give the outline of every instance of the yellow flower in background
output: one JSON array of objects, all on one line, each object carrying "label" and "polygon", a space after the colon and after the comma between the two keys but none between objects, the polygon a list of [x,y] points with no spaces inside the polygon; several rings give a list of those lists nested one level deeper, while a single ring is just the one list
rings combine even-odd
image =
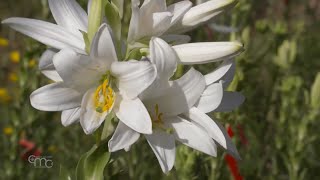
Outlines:
[{"label": "yellow flower in background", "polygon": [[13,72],[14,73],[10,73],[9,76],[9,80],[12,82],[17,82],[18,80],[18,75],[17,74]]},{"label": "yellow flower in background", "polygon": [[3,88],[0,88],[0,102],[5,103],[9,101],[10,101],[11,98],[7,90],[8,89]]},{"label": "yellow flower in background", "polygon": [[11,62],[15,63],[19,63],[20,61],[20,52],[16,50],[14,52],[13,50],[10,54],[10,58]]},{"label": "yellow flower in background", "polygon": [[5,127],[3,130],[3,132],[5,135],[9,135],[8,136],[13,134],[13,128],[8,126],[9,127]]},{"label": "yellow flower in background", "polygon": [[7,39],[3,38],[0,37],[0,46],[5,47],[7,47],[9,45],[9,41]]},{"label": "yellow flower in background", "polygon": [[28,64],[29,68],[31,68],[35,67],[36,63],[36,60],[35,59],[31,59]]},{"label": "yellow flower in background", "polygon": [[53,153],[57,152],[57,147],[55,145],[51,145],[48,147],[48,151],[51,153]]}]

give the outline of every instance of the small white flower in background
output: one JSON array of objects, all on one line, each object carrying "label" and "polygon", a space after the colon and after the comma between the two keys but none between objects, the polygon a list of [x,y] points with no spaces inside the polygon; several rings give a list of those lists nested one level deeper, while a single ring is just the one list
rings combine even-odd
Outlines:
[{"label": "small white flower in background", "polygon": [[205,3],[192,7],[192,3],[186,0],[178,2],[167,7],[165,0],[145,0],[139,8],[140,0],[132,0],[132,15],[129,29],[128,42],[133,43],[137,41],[145,40],[145,38],[149,38],[153,36],[162,36],[163,39],[174,44],[185,43],[191,39],[187,36],[183,35],[179,35],[207,22],[213,18],[227,9],[235,5],[237,1],[235,0],[211,0]]},{"label": "small white flower in background", "polygon": [[[145,136],[157,158],[163,171],[167,172],[171,170],[174,164],[175,158],[175,139],[188,146],[212,156],[216,156],[216,146],[215,141],[237,158],[239,158],[238,152],[232,143],[226,132],[221,125],[216,123],[208,116],[205,113],[215,110],[223,100],[223,83],[228,83],[228,76],[232,76],[232,71],[228,71],[232,68],[233,61],[229,60],[225,62],[215,71],[205,76],[192,68],[183,76],[179,79],[174,81],[168,81],[176,69],[179,58],[176,54],[174,49],[164,41],[157,38],[153,38],[150,43],[150,61],[156,65],[158,74],[156,79],[150,87],[139,96],[148,110],[152,120],[153,128],[153,133]],[[126,126],[125,124],[119,122],[118,126],[109,142],[109,149],[111,152],[123,149],[128,149],[140,137],[139,133]],[[196,56],[198,51],[192,51]],[[236,102],[238,104],[243,102]]]},{"label": "small white flower in background", "polygon": [[31,103],[36,109],[47,111],[63,111],[61,119],[64,125],[69,125],[79,120],[86,134],[90,134],[96,130],[104,121],[107,115],[113,110],[117,116],[123,123],[141,133],[152,133],[151,124],[151,120],[147,111],[137,96],[153,82],[156,76],[156,69],[149,61],[143,60],[139,61],[133,60],[125,62],[118,62],[117,56],[111,36],[106,24],[103,24],[95,36],[91,47],[90,56],[78,54],[74,51],[69,49],[63,49],[53,57],[53,64],[63,81],[48,85],[41,88],[32,93],[31,98]]}]

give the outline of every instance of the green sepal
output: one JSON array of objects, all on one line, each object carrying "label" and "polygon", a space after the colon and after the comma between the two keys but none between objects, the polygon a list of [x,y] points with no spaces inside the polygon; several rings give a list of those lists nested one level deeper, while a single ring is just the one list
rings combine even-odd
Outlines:
[{"label": "green sepal", "polygon": [[88,37],[88,34],[85,32],[80,30],[81,34],[82,33],[85,44],[85,50],[87,53],[88,55],[90,53],[91,45],[90,41]]},{"label": "green sepal", "polygon": [[88,16],[88,38],[91,45],[93,39],[101,24],[104,12],[104,7],[105,1],[103,0],[92,0],[92,3],[90,8],[90,12]]},{"label": "green sepal", "polygon": [[117,51],[118,57],[120,59],[119,55],[121,55],[121,30],[122,32],[121,25],[121,19],[119,10],[117,6],[112,2],[106,1],[105,11],[105,15],[108,23],[112,30],[114,36],[115,42],[115,46]]},{"label": "green sepal", "polygon": [[108,147],[107,142],[109,141],[102,141],[99,146],[95,145],[86,153],[82,155],[78,163],[76,170],[76,179],[79,180],[103,180],[104,178],[103,174],[104,170],[110,159],[110,154],[108,151]]}]

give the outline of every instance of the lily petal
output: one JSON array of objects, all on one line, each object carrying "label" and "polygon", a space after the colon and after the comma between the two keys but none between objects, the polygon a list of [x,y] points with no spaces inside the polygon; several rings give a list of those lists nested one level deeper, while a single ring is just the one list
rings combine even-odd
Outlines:
[{"label": "lily petal", "polygon": [[82,37],[78,36],[67,30],[57,25],[50,23],[38,20],[23,18],[9,18],[1,22],[7,25],[19,32],[24,34],[44,44],[57,49],[72,48],[76,51],[84,54],[85,44]]},{"label": "lily petal", "polygon": [[108,143],[109,151],[110,152],[114,152],[129,147],[133,144],[139,139],[140,135],[139,133],[133,130],[126,125],[121,121],[120,120],[115,131]]},{"label": "lily petal", "polygon": [[168,44],[175,45],[183,44],[188,43],[191,41],[191,37],[187,35],[165,35],[161,36],[161,38],[162,39],[168,43]]},{"label": "lily petal", "polygon": [[167,6],[166,5],[166,0],[144,0],[144,1],[140,9],[141,10],[143,15],[149,15],[155,12],[161,12],[165,11]]},{"label": "lily petal", "polygon": [[185,1],[181,1],[173,4],[169,6],[168,5],[167,11],[171,12],[173,15],[172,19],[171,20],[171,25],[173,25],[182,18],[185,14],[192,6],[192,2],[191,2],[187,0],[183,0]]},{"label": "lily petal", "polygon": [[118,118],[125,124],[132,129],[140,133],[145,134],[151,134],[152,132],[152,122],[149,114],[147,110],[144,105],[139,98],[132,99],[132,100],[127,99],[123,99],[120,95],[118,96],[117,97],[117,101],[120,103],[116,103],[114,110]]},{"label": "lily petal", "polygon": [[58,25],[60,25],[76,33],[80,33],[79,29],[85,32],[87,31],[88,21],[88,17],[86,13],[81,7],[75,0],[50,0],[48,1],[51,12],[54,18]]},{"label": "lily petal", "polygon": [[155,79],[157,74],[157,71],[155,65],[154,65],[148,61],[143,60],[139,61],[133,60],[129,60],[131,61],[123,62],[114,62],[111,66],[111,71],[113,75],[117,78],[117,85],[119,89],[121,94],[125,96],[127,98],[131,99],[136,97],[152,84],[152,83]]},{"label": "lily petal", "polygon": [[31,105],[35,108],[39,110],[46,111],[60,111],[74,108],[79,107],[81,102],[82,94],[72,89],[66,87],[66,85],[62,82],[57,82],[59,83],[55,83],[48,85],[47,85],[33,92],[30,96]]},{"label": "lily petal", "polygon": [[213,111],[218,112],[228,112],[233,110],[240,106],[245,100],[245,98],[241,93],[237,92],[224,92],[223,97],[223,98],[220,105]]},{"label": "lily petal", "polygon": [[81,125],[83,129],[86,134],[91,134],[97,129],[98,129],[112,109],[112,108],[108,111],[106,111],[102,113],[97,112],[95,107],[94,104],[94,96],[95,90],[93,87],[92,89],[88,90],[83,97],[83,99],[81,103],[80,122]]},{"label": "lily petal", "polygon": [[176,70],[177,66],[177,61],[178,59],[176,54],[169,44],[168,44],[163,40],[159,38],[152,38],[150,42],[150,61],[154,64],[156,65],[157,71],[157,76],[159,80],[163,80],[167,82],[173,75]]},{"label": "lily petal", "polygon": [[166,116],[172,116],[180,114],[188,111],[192,107],[193,107],[200,97],[203,92],[205,88],[205,83],[204,78],[201,73],[192,68],[183,76],[177,80],[172,82],[170,87],[165,89],[161,89],[161,94],[157,94],[154,96],[149,96],[148,98],[144,99],[144,103],[148,109],[148,110],[153,111],[156,105],[158,106],[160,111]]},{"label": "lily petal", "polygon": [[219,83],[215,83],[208,86],[206,88],[198,101],[195,105],[195,107],[196,107],[205,113],[208,113],[214,111],[220,105],[223,98],[223,86],[222,81]]},{"label": "lily petal", "polygon": [[81,109],[82,108],[78,107],[73,109],[63,111],[61,115],[61,121],[63,125],[64,126],[66,127],[74,123],[79,121],[80,119],[80,115]]},{"label": "lily petal", "polygon": [[233,57],[237,55],[243,51],[243,45],[237,42],[205,42],[203,43],[191,43],[173,46],[173,47],[177,54],[180,60],[181,65],[182,64],[202,64],[212,62],[220,61],[224,59],[228,59]]},{"label": "lily petal", "polygon": [[140,10],[139,6],[140,4],[140,0],[132,0],[131,4],[132,6],[132,13],[129,28],[127,41],[130,43],[131,43],[135,40],[138,35],[139,28],[140,24]]},{"label": "lily petal", "polygon": [[226,10],[231,8],[235,6],[237,4],[237,0],[211,0],[196,6],[192,7],[189,11],[185,13],[181,21],[174,26],[170,31],[173,32],[178,33],[182,33],[192,29],[207,22],[212,19]]},{"label": "lily petal", "polygon": [[152,135],[145,135],[146,138],[149,144],[157,158],[162,170],[164,173],[168,173],[173,167],[175,160],[175,139],[173,135],[163,132],[155,130]]},{"label": "lily petal", "polygon": [[57,53],[54,57],[53,62],[56,69],[59,74],[62,78],[65,83],[70,87],[78,90],[84,92],[90,88],[98,83],[102,75],[107,71],[108,67],[105,66],[104,62],[94,59],[90,59],[90,57],[84,55],[78,54],[70,49],[64,49]]},{"label": "lily petal", "polygon": [[168,12],[156,12],[158,13],[153,13],[152,16],[152,34],[147,34],[150,36],[159,36],[161,35],[170,28],[171,23],[173,15],[172,13]]},{"label": "lily petal", "polygon": [[107,24],[102,24],[99,29],[97,33],[95,35],[93,39],[91,48],[90,55],[95,58],[104,58],[104,60],[108,66],[110,66],[112,62],[118,61],[116,52],[112,37],[110,32],[109,31]]},{"label": "lily petal", "polygon": [[225,89],[230,85],[233,80],[235,76],[236,70],[236,64],[235,61],[227,72],[221,79],[223,81],[223,85]]},{"label": "lily petal", "polygon": [[221,131],[223,133],[226,140],[226,147],[228,148],[225,148],[229,154],[233,156],[235,159],[240,160],[241,160],[241,158],[237,149],[235,145],[232,141],[232,140],[228,134],[225,128],[221,123],[217,122],[214,122],[217,124]]},{"label": "lily petal", "polygon": [[231,70],[232,66],[235,66],[235,62],[234,59],[230,59],[228,60],[224,60],[221,64],[220,66],[210,73],[205,75],[206,84],[209,85],[216,82],[220,80]]},{"label": "lily petal", "polygon": [[53,58],[57,51],[53,49],[47,49],[42,55],[40,58],[39,63],[39,69],[45,76],[54,81],[57,82],[63,81],[62,79],[55,69],[54,65],[53,64]]},{"label": "lily petal", "polygon": [[194,107],[195,108],[191,108],[189,112],[184,114],[189,119],[197,125],[205,130],[211,138],[212,138],[217,142],[223,147],[226,149],[227,149],[227,144],[226,139],[223,133],[213,119],[212,119],[207,115],[200,110]]},{"label": "lily petal", "polygon": [[216,156],[217,154],[217,149],[216,145],[209,135],[203,130],[197,126],[186,120],[180,117],[174,117],[176,118],[166,119],[169,121],[165,121],[173,128],[174,128],[174,136],[175,134],[177,140],[186,145],[192,148],[212,156]]}]

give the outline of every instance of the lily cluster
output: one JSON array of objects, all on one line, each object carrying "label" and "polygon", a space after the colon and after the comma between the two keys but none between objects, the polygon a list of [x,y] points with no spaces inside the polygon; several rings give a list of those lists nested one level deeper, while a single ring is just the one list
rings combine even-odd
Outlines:
[{"label": "lily cluster", "polygon": [[[159,162],[163,172],[168,172],[173,168],[175,157],[176,141],[212,156],[217,156],[217,143],[235,157],[239,158],[238,152],[232,143],[223,126],[207,115],[206,113],[230,111],[236,108],[245,100],[241,93],[225,91],[235,75],[235,64],[234,57],[243,52],[243,45],[237,42],[211,42],[187,43],[192,39],[184,33],[209,22],[215,17],[236,4],[236,0],[211,0],[195,6],[188,0],[181,1],[168,6],[164,0],[131,0],[132,12],[128,35],[125,39],[121,38],[121,20],[123,12],[123,0],[116,0],[104,2],[104,0],[92,0],[88,2],[88,8],[87,12],[74,0],[47,0],[56,24],[33,19],[19,18],[13,18],[5,19],[2,23],[48,46],[39,61],[39,69],[43,74],[54,82],[34,91],[30,97],[31,103],[34,108],[45,111],[62,111],[61,120],[64,127],[79,122],[86,134],[92,134],[106,121],[110,121],[110,117],[116,116],[119,122],[108,144],[110,153],[123,149],[128,150],[139,139],[140,135],[144,135]],[[208,74],[204,75],[192,68],[180,78],[173,80],[173,76],[178,66],[210,63],[221,62],[217,69]],[[105,8],[105,16],[100,16]],[[107,7],[101,9],[101,4]]]}]

